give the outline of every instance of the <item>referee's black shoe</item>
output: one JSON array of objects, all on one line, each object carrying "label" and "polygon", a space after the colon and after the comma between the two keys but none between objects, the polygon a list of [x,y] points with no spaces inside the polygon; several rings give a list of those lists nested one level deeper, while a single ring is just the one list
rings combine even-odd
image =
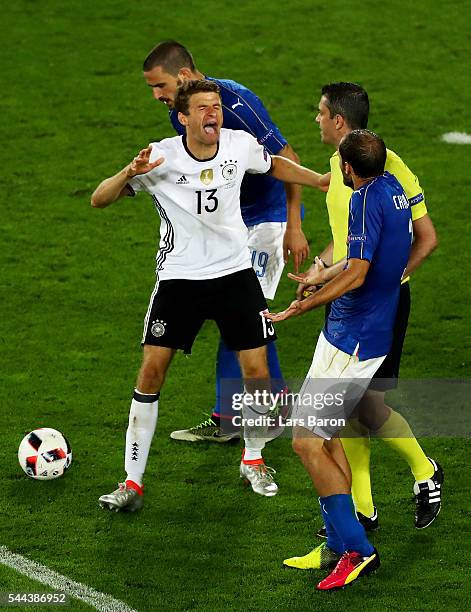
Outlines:
[{"label": "referee's black shoe", "polygon": [[441,490],[444,479],[444,472],[439,463],[428,457],[434,468],[434,474],[430,479],[423,481],[415,482],[414,487],[414,491],[416,504],[415,519],[415,527],[418,529],[423,529],[429,526],[438,515],[441,509]]},{"label": "referee's black shoe", "polygon": [[[359,521],[363,526],[367,532],[373,532],[379,529],[378,517],[378,513],[376,507],[374,507],[374,512],[372,516],[368,517],[359,512],[356,513]],[[325,526],[322,526],[318,531],[316,535],[321,538],[327,538],[327,535]]]}]

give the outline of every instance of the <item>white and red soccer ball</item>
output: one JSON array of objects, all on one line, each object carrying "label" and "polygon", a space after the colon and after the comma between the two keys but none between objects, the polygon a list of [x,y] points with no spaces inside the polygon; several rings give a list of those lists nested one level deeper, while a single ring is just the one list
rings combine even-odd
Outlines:
[{"label": "white and red soccer ball", "polygon": [[70,466],[72,459],[72,454],[70,446],[66,438],[57,430],[50,428],[41,428],[33,431],[26,435],[20,444],[18,452],[19,463],[26,474],[33,479],[44,480],[54,479],[60,477]]}]

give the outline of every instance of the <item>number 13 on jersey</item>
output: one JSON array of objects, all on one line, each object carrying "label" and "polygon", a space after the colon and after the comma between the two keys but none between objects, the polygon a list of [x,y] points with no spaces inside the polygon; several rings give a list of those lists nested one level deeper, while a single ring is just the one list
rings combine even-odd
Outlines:
[{"label": "number 13 on jersey", "polygon": [[216,197],[217,189],[204,190],[204,194],[201,190],[196,190],[197,198],[197,214],[202,214],[203,211],[210,213],[215,212],[218,207],[218,198]]}]

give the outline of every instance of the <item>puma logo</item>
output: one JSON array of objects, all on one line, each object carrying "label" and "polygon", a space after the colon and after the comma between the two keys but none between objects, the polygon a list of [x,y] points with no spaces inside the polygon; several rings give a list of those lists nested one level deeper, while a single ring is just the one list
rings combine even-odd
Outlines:
[{"label": "puma logo", "polygon": [[230,107],[233,109],[233,110],[239,106],[243,106],[242,102],[241,104],[239,97],[238,100],[238,102]]}]

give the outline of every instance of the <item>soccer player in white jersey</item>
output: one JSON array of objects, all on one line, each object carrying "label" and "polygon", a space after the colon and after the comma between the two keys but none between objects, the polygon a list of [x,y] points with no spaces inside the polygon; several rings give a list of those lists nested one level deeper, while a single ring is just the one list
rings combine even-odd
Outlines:
[{"label": "soccer player in white jersey", "polygon": [[[267,300],[274,299],[286,259],[292,254],[295,271],[309,255],[309,247],[301,227],[301,190],[299,186],[280,182],[270,175],[260,174],[246,174],[242,182],[240,200],[242,217],[248,229],[248,242],[252,259],[252,264]],[[178,134],[183,135],[185,131],[174,108],[174,100],[178,85],[187,80],[204,79],[217,83],[220,89],[224,128],[245,131],[253,136],[273,155],[285,157],[299,163],[297,155],[271,117],[261,99],[252,91],[242,84],[230,79],[222,79],[209,76],[198,69],[190,51],[177,41],[171,40],[159,43],[148,55],[143,64],[143,75],[155,99],[166,106],[171,124]],[[215,401],[210,415],[198,424],[172,432],[171,437],[176,440],[196,443],[201,441],[222,444],[240,436],[238,431],[230,431],[229,420],[235,414],[232,408],[230,398],[233,392],[240,392],[242,388],[241,373],[236,354],[220,339],[216,361],[216,388]],[[283,392],[286,387],[279,361],[275,341],[267,346],[267,358],[273,393]]]},{"label": "soccer player in white jersey", "polygon": [[[240,186],[245,172],[268,173],[283,181],[319,187],[320,175],[282,157],[272,156],[247,132],[222,129],[222,110],[218,84],[203,80],[185,82],[178,90],[175,103],[179,119],[186,129],[185,135],[163,140],[144,149],[119,173],[103,181],[92,194],[92,207],[103,208],[124,196],[143,191],[150,192],[161,220],[159,250],[157,256],[157,281],[144,322],[143,359],[131,405],[126,439],[125,456],[126,479],[114,492],[100,497],[101,507],[116,510],[137,510],[143,505],[143,477],[158,415],[159,394],[172,359],[178,348],[189,353],[196,335],[206,319],[214,319],[227,346],[238,353],[246,389],[253,395],[253,402],[244,408],[244,417],[249,418],[268,412],[269,400],[261,392],[270,390],[265,347],[277,337],[272,325],[263,315],[267,305],[253,268],[247,243],[247,230],[240,212]],[[274,496],[278,489],[273,479],[273,470],[265,466],[262,456],[266,433],[263,427],[244,428],[245,447],[239,475],[250,482],[254,491],[265,496]]]}]

